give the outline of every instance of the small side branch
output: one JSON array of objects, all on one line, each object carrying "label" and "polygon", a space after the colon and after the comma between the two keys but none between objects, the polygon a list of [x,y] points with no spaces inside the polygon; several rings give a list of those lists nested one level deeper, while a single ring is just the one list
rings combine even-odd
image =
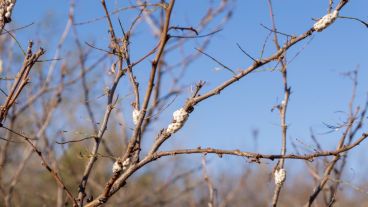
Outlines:
[{"label": "small side branch", "polygon": [[17,99],[21,92],[24,88],[29,82],[29,74],[31,69],[38,60],[45,52],[44,48],[40,48],[39,51],[34,54],[33,55],[32,50],[33,42],[29,42],[29,44],[27,54],[23,62],[22,68],[21,68],[16,77],[11,88],[10,92],[5,101],[0,107],[0,126],[1,126],[6,117],[9,110],[15,103]]}]

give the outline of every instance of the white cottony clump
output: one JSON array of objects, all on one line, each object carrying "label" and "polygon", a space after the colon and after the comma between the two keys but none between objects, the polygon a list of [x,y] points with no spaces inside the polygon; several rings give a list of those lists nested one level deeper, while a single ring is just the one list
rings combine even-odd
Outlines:
[{"label": "white cottony clump", "polygon": [[286,170],[284,169],[277,169],[274,174],[275,184],[278,185],[282,185],[284,182],[286,178]]},{"label": "white cottony clump", "polygon": [[168,129],[167,127],[166,132],[170,134],[174,133],[180,129],[183,125],[187,119],[189,115],[183,108],[181,108],[177,110],[173,113],[173,123],[169,124]]},{"label": "white cottony clump", "polygon": [[138,123],[140,113],[141,112],[136,109],[134,109],[132,113],[132,116],[133,122],[136,126]]},{"label": "white cottony clump", "polygon": [[338,12],[339,11],[335,10],[333,12],[328,14],[323,17],[318,21],[314,24],[313,28],[318,32],[321,32],[323,30],[335,21],[338,16]]},{"label": "white cottony clump", "polygon": [[115,173],[119,172],[123,170],[123,171],[127,169],[130,163],[130,158],[128,158],[122,163],[118,160],[114,163],[112,168],[112,172]]},{"label": "white cottony clump", "polygon": [[5,21],[5,23],[9,23],[11,21],[11,17],[12,11],[14,7],[15,3],[15,0],[3,0],[0,4],[1,9],[0,10],[0,21]]},{"label": "white cottony clump", "polygon": [[122,169],[125,170],[127,169],[130,163],[130,158],[127,158],[122,164]]},{"label": "white cottony clump", "polygon": [[10,18],[11,14],[11,12],[6,12],[5,15],[6,18]]},{"label": "white cottony clump", "polygon": [[173,123],[169,124],[169,125],[166,130],[166,132],[171,134],[176,132],[177,131],[181,128],[183,123],[175,122],[177,123]]},{"label": "white cottony clump", "polygon": [[173,113],[173,117],[176,122],[182,122],[186,121],[186,120],[188,117],[188,113],[182,108],[178,110],[177,110]]},{"label": "white cottony clump", "polygon": [[113,164],[112,171],[114,173],[116,173],[122,170],[121,163],[120,165],[119,161],[117,161]]}]

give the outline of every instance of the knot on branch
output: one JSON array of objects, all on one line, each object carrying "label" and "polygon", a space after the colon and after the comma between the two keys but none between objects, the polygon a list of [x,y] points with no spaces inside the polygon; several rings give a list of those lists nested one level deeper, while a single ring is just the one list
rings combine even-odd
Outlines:
[{"label": "knot on branch", "polygon": [[98,199],[99,203],[99,204],[103,204],[107,202],[108,199],[105,197],[100,198]]}]

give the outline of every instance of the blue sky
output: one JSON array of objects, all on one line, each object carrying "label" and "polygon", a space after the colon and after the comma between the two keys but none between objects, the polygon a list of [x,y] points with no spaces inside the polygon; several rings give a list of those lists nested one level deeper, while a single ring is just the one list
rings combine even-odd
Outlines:
[{"label": "blue sky", "polygon": [[[327,131],[322,122],[333,124],[345,116],[335,111],[347,111],[352,85],[350,80],[340,74],[359,67],[359,84],[356,103],[363,104],[368,87],[366,80],[368,62],[367,55],[368,41],[367,37],[368,29],[358,22],[339,18],[331,27],[321,33],[317,33],[302,52],[288,67],[289,83],[292,89],[287,117],[289,128],[288,139],[301,140],[306,144],[310,143],[309,134],[310,126],[318,133]],[[259,152],[270,153],[279,153],[281,141],[278,112],[270,112],[272,106],[280,102],[283,96],[281,74],[275,71],[253,73],[226,89],[219,95],[199,104],[183,129],[172,138],[164,147],[168,149],[177,148],[192,148],[197,146],[247,150],[255,150],[251,134],[253,128],[259,130]],[[211,45],[206,51],[233,69],[245,68],[252,63],[237,47],[236,43],[240,44],[244,49],[255,57],[259,56],[262,45],[268,33],[260,24],[271,25],[266,1],[238,0],[232,18],[222,31],[215,35]],[[20,26],[35,22],[33,27],[16,32],[25,48],[27,40],[38,36],[55,35],[55,41],[44,42],[51,58],[58,38],[65,24],[68,11],[68,1],[58,0],[18,0],[13,16],[16,25]],[[315,22],[311,19],[323,16],[327,12],[328,1],[292,0],[277,1],[273,2],[278,30],[285,33],[297,35],[309,29]],[[188,86],[184,95],[180,97],[163,113],[164,119],[157,123],[157,127],[164,127],[169,123],[172,112],[183,104],[190,91],[189,85],[204,79],[208,84],[202,90],[207,91],[231,77],[227,70],[215,71],[217,64],[204,56],[190,66],[182,83]],[[197,25],[199,16],[206,11],[207,0],[177,0],[171,25]],[[106,21],[99,21],[77,27],[84,41],[96,41],[97,46],[106,47],[108,39]],[[77,21],[86,21],[104,14],[99,1],[85,0],[77,0],[76,15]],[[356,0],[348,3],[339,15],[356,17],[367,21],[368,0]],[[142,26],[138,29],[136,42],[132,41],[132,52],[137,56],[147,51],[147,45],[152,45],[152,41],[146,40],[146,27]],[[319,140],[331,149],[335,147],[341,131],[325,135],[318,136]],[[142,79],[142,89],[149,69],[147,60],[139,69],[137,76]],[[36,25],[50,19],[51,25],[50,31],[39,31],[35,34]],[[306,45],[308,38],[291,49],[286,56],[292,57]],[[198,39],[193,41],[185,48],[186,52],[192,51],[202,41]],[[106,0],[111,9],[120,7],[122,1]],[[132,19],[131,12],[117,14],[123,21]],[[266,48],[266,54],[271,54],[276,50],[270,40]],[[354,154],[360,154],[367,145],[363,144],[358,150],[354,150]],[[121,93],[130,89],[121,86]],[[173,54],[173,60],[181,57],[177,54]],[[352,161],[352,167],[356,166],[358,161]],[[130,104],[129,100],[121,104]],[[275,66],[271,64],[267,68]]]}]

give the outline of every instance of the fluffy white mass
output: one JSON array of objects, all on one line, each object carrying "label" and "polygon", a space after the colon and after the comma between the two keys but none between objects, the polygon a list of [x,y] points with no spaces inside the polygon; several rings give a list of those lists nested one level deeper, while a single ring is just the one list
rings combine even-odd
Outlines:
[{"label": "fluffy white mass", "polygon": [[182,127],[182,123],[173,123],[169,124],[169,125],[166,131],[166,132],[171,134],[176,132],[177,131]]},{"label": "fluffy white mass", "polygon": [[130,158],[128,158],[122,163],[119,161],[114,162],[114,163],[112,167],[112,172],[115,173],[120,172],[122,169],[123,171],[127,169],[130,163]]},{"label": "fluffy white mass", "polygon": [[284,169],[279,169],[275,171],[274,175],[275,183],[276,185],[280,185],[283,184],[286,178],[286,170]]},{"label": "fluffy white mass", "polygon": [[123,168],[122,166],[123,170],[126,170],[128,167],[130,163],[130,158],[127,158],[122,164]]},{"label": "fluffy white mass", "polygon": [[0,10],[0,21],[3,21],[5,17],[9,22],[12,12],[13,8],[15,4],[15,0],[5,0],[1,5],[2,8]]},{"label": "fluffy white mass", "polygon": [[181,108],[177,110],[173,113],[173,123],[169,124],[168,129],[167,127],[166,132],[171,134],[174,133],[180,129],[183,125],[187,119],[189,115],[183,108]]},{"label": "fluffy white mass", "polygon": [[136,109],[134,109],[132,113],[132,116],[133,122],[136,126],[137,124],[139,119],[140,111],[139,111]]},{"label": "fluffy white mass", "polygon": [[188,117],[188,113],[182,108],[178,109],[180,110],[176,110],[173,114],[173,117],[176,122],[182,122],[186,121],[187,117]]},{"label": "fluffy white mass", "polygon": [[328,14],[323,17],[318,21],[314,24],[313,28],[318,32],[320,32],[326,28],[328,26],[334,22],[338,16],[338,12],[339,11],[335,10],[333,12]]},{"label": "fluffy white mass", "polygon": [[112,168],[112,172],[114,173],[118,173],[117,172],[121,171],[122,168],[119,162],[117,161],[115,162],[114,163]]}]

